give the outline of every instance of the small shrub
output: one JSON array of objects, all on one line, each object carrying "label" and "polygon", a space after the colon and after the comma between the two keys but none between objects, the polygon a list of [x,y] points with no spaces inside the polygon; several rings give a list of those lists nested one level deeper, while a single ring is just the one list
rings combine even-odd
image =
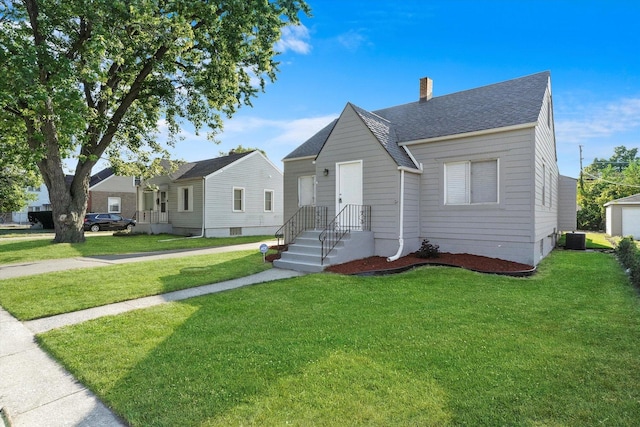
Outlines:
[{"label": "small shrub", "polygon": [[424,239],[422,243],[421,248],[415,253],[420,258],[435,258],[439,257],[439,246],[431,244],[428,240]]},{"label": "small shrub", "polygon": [[629,272],[630,279],[633,285],[640,288],[640,253],[633,239],[628,237],[622,239],[618,244],[616,250],[616,254],[621,263]]}]

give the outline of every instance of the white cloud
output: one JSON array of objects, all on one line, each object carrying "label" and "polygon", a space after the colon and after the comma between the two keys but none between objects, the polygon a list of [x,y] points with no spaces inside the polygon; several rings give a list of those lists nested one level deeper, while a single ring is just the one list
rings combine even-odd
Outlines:
[{"label": "white cloud", "polygon": [[368,42],[368,38],[358,30],[349,30],[349,31],[338,36],[337,39],[338,43],[350,51],[356,51],[359,47]]},{"label": "white cloud", "polygon": [[231,137],[237,138],[240,134],[245,135],[247,140],[260,140],[267,143],[290,146],[296,146],[301,144],[337,117],[337,114],[288,120],[274,120],[255,117],[237,117],[226,122],[224,127],[224,131],[220,138]]},{"label": "white cloud", "polygon": [[604,105],[576,106],[573,112],[563,114],[558,111],[556,121],[556,139],[561,142],[574,143],[581,142],[585,140],[608,138],[616,134],[632,131],[640,127],[640,98],[625,98],[617,102]]},{"label": "white cloud", "polygon": [[283,53],[289,50],[301,54],[308,54],[311,50],[311,46],[308,42],[309,37],[309,31],[304,25],[300,24],[298,25],[293,25],[285,26],[282,30],[281,38],[275,45],[276,50]]}]

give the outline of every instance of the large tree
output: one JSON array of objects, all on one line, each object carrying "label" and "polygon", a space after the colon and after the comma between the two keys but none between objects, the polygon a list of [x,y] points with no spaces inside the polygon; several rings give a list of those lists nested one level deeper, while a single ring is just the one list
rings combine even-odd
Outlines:
[{"label": "large tree", "polygon": [[[0,0],[0,122],[10,123],[2,128],[11,130],[11,136],[21,141],[22,158],[32,158],[49,190],[55,226],[55,242],[79,242],[84,240],[82,225],[87,203],[89,178],[93,167],[100,158],[108,158],[116,165],[131,159],[149,160],[151,154],[163,151],[155,139],[159,119],[166,120],[172,144],[184,119],[199,129],[206,127],[211,133],[221,127],[222,116],[231,116],[241,105],[250,105],[250,100],[264,87],[267,80],[274,81],[277,70],[274,47],[284,26],[299,24],[298,13],[309,13],[306,3],[295,0],[86,0]],[[75,173],[70,184],[65,181],[63,163],[76,158]]]}]

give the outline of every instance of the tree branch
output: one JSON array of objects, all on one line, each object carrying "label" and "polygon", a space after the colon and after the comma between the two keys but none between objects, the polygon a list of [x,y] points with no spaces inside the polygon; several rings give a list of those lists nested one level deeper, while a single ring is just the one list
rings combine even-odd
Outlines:
[{"label": "tree branch", "polygon": [[29,16],[29,20],[32,30],[34,38],[34,43],[37,48],[40,48],[37,51],[39,75],[39,79],[41,83],[45,83],[48,78],[48,74],[45,69],[41,58],[42,54],[41,49],[46,49],[46,40],[43,34],[41,33],[38,21],[39,11],[38,5],[36,0],[23,0]]},{"label": "tree branch", "polygon": [[97,145],[95,152],[90,153],[99,157],[103,154],[106,149],[111,142],[124,116],[129,108],[138,97],[146,79],[153,70],[156,63],[162,59],[169,49],[169,46],[163,44],[155,53],[152,57],[148,59],[136,77],[129,90],[124,96],[112,116],[107,129]]},{"label": "tree branch", "polygon": [[91,22],[86,22],[85,17],[80,17],[80,26],[78,34],[78,38],[72,45],[69,50],[65,55],[68,59],[73,60],[85,42],[91,38],[91,34],[92,26]]}]

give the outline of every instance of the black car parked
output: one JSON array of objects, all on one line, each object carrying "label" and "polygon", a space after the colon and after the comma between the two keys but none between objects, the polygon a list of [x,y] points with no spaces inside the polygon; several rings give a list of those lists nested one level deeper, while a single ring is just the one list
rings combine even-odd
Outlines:
[{"label": "black car parked", "polygon": [[130,231],[132,227],[136,225],[136,221],[134,219],[124,218],[119,214],[105,213],[90,213],[85,215],[84,222],[84,230],[94,232],[108,230],[122,230],[126,229]]}]

